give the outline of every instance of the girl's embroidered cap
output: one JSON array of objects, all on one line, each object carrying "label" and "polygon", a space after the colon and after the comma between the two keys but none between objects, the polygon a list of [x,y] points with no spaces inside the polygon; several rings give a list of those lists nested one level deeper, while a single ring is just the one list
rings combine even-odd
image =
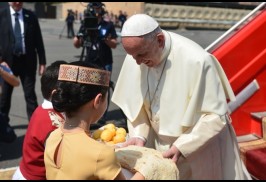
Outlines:
[{"label": "girl's embroidered cap", "polygon": [[90,68],[81,66],[69,65],[64,64],[60,65],[58,80],[63,81],[67,81],[80,83],[96,85],[100,85],[109,87],[110,78],[110,74],[111,75],[109,71],[97,69],[95,68]]}]

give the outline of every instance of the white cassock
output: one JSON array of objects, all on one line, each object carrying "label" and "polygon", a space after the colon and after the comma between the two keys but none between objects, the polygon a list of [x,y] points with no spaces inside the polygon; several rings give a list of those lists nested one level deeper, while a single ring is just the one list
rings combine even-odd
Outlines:
[{"label": "white cassock", "polygon": [[[175,145],[180,151],[182,155],[177,164],[180,173],[180,179],[251,179],[245,167],[240,158],[239,150],[234,131],[231,125],[230,119],[227,115],[227,98],[234,101],[235,97],[224,71],[215,57],[207,52],[194,42],[186,38],[174,33],[163,31],[165,38],[165,47],[161,58],[162,62],[157,68],[148,68],[145,64],[137,65],[135,61],[131,55],[127,55],[123,65],[111,100],[120,107],[128,118],[129,136],[141,136],[148,140],[146,146],[155,148],[161,151],[167,150],[171,145]],[[158,91],[155,90],[158,84]],[[163,67],[166,60],[165,69]]]}]

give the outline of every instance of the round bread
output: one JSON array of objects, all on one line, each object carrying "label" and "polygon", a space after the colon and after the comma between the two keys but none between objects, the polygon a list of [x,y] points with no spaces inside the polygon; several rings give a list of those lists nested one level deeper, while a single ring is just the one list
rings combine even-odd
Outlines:
[{"label": "round bread", "polygon": [[116,148],[116,155],[122,167],[134,173],[138,171],[139,172],[148,180],[174,180],[179,179],[179,172],[175,163],[170,159],[163,158],[162,154],[159,151],[149,148],[130,145],[131,146],[120,148]]}]

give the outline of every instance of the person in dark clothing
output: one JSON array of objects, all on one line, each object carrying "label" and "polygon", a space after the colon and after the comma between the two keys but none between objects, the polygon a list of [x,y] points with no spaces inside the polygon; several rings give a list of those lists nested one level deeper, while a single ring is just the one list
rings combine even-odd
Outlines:
[{"label": "person in dark clothing", "polygon": [[[26,104],[28,120],[30,120],[32,114],[38,105],[37,98],[35,91],[36,75],[38,60],[39,62],[39,75],[42,75],[44,73],[46,66],[46,59],[44,45],[41,31],[38,19],[34,13],[30,11],[23,8],[23,2],[9,2],[10,7],[1,9],[0,12],[0,48],[2,55],[2,57],[10,67],[15,76],[20,78],[24,93]],[[4,118],[9,122],[9,113],[11,106],[11,99],[13,91],[13,86],[8,83],[9,82],[4,81],[2,89],[2,93],[0,101],[0,111]]]},{"label": "person in dark clothing", "polygon": [[[96,12],[96,16],[98,20],[98,28],[96,36],[94,35],[91,36],[91,46],[87,46],[86,49],[87,53],[85,57],[85,61],[88,61],[99,66],[104,69],[109,71],[112,72],[112,66],[113,62],[112,49],[116,48],[117,44],[117,34],[114,25],[111,21],[106,21],[103,19],[104,11],[104,4],[100,2],[94,2],[93,5],[94,11]],[[74,46],[77,48],[81,48],[79,47],[83,46],[84,41],[84,37],[80,36],[75,36],[74,39]],[[85,30],[84,24],[82,24],[77,35],[84,34]],[[110,93],[108,95],[108,104],[107,109],[103,117],[104,118],[106,118],[110,99],[109,97]],[[112,86],[113,82],[110,82],[111,86]]]},{"label": "person in dark clothing", "polygon": [[[7,82],[14,87],[16,87],[20,85],[19,79],[15,76],[13,74],[8,65],[2,60],[1,51],[0,49],[0,52],[0,92],[0,96],[1,98],[2,85],[5,80]],[[17,137],[14,130],[10,125],[8,122],[8,121],[0,112],[0,142],[7,143],[11,143],[15,141]]]},{"label": "person in dark clothing", "polygon": [[73,10],[68,10],[68,14],[65,21],[66,21],[67,27],[67,37],[69,38],[73,38],[75,36],[74,29],[74,25],[75,17],[73,12],[71,11]]},{"label": "person in dark clothing", "polygon": [[124,24],[124,23],[127,19],[127,16],[124,14],[123,13],[120,9],[118,19],[120,23],[121,29],[122,31],[122,28]]}]

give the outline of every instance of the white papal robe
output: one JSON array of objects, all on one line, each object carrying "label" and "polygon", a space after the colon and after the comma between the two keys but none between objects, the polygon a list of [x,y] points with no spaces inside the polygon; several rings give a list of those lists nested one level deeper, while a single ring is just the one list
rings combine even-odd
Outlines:
[{"label": "white papal robe", "polygon": [[177,164],[180,173],[180,179],[251,179],[241,159],[235,134],[231,124],[230,118],[227,114],[227,98],[234,101],[235,97],[227,78],[222,68],[216,58],[194,42],[180,35],[165,31],[163,31],[165,38],[165,45],[160,65],[155,68],[149,68],[145,65],[138,65],[131,55],[127,55],[118,78],[114,92],[111,100],[120,107],[128,118],[128,127],[130,136],[139,136],[148,140],[146,146],[155,148],[161,151],[167,150],[171,145],[175,145],[180,151],[182,155]]}]

